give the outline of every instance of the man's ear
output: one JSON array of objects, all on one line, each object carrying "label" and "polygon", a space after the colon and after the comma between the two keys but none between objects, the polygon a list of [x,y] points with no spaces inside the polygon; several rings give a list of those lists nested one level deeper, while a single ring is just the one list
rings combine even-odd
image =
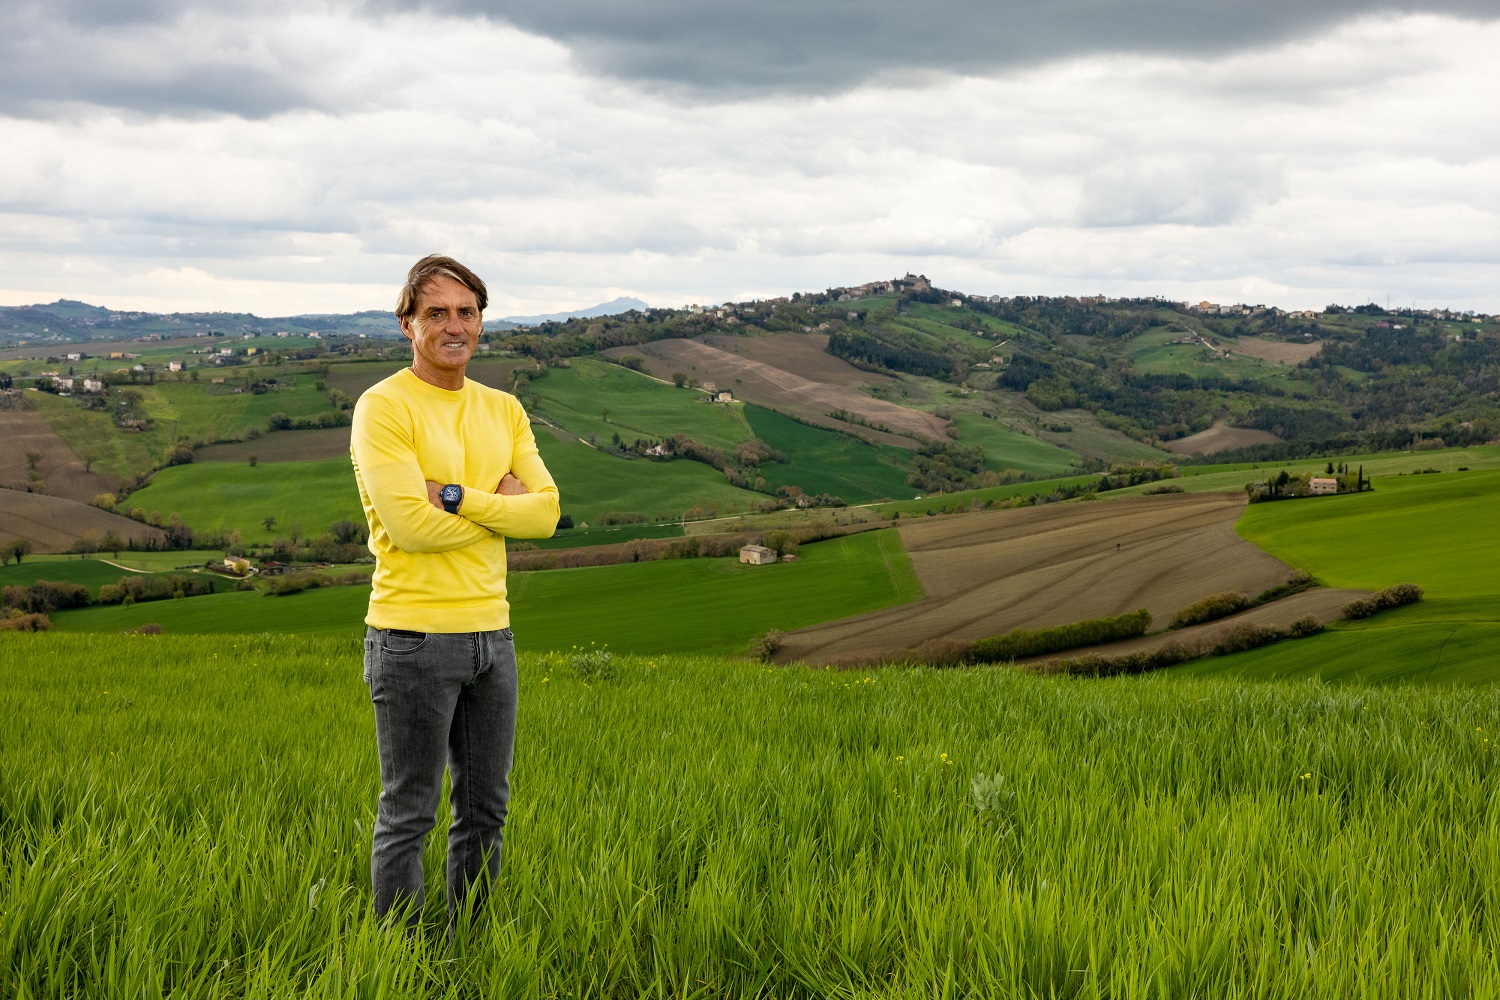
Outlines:
[{"label": "man's ear", "polygon": [[410,341],[414,342],[414,335],[410,328],[411,317],[402,317],[399,322],[402,334]]}]

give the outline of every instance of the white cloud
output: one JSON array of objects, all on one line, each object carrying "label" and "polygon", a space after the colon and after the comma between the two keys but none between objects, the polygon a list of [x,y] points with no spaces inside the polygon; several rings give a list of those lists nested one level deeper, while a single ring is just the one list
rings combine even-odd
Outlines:
[{"label": "white cloud", "polygon": [[230,65],[280,76],[307,101],[262,117],[215,112],[199,101],[191,119],[94,110],[51,118],[0,118],[0,302],[19,304],[67,296],[110,305],[165,309],[250,309],[263,314],[383,308],[411,259],[440,249],[472,262],[496,289],[491,314],[550,312],[631,294],[662,305],[784,293],[920,270],[949,288],[1010,294],[1107,292],[1275,301],[1300,307],[1376,294],[1500,310],[1500,130],[1500,78],[1488,69],[1500,28],[1431,16],[1363,20],[1311,39],[1213,58],[1087,56],[994,77],[924,77],[920,85],[864,86],[836,96],[682,102],[583,74],[561,44],[486,21],[417,13],[366,17],[315,6],[269,23],[244,14],[185,14],[165,35],[175,45],[201,39]]}]

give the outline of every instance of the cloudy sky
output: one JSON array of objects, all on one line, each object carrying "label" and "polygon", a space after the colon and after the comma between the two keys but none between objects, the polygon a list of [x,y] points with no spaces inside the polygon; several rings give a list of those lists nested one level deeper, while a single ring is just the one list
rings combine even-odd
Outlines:
[{"label": "cloudy sky", "polygon": [[1489,0],[738,0],[734,4],[687,0],[222,0],[0,0],[0,305],[75,298],[116,308],[248,310],[267,315],[389,307],[404,269],[424,252],[450,252],[476,267],[492,286],[491,316],[578,308],[627,294],[664,306],[769,296],[918,272],[949,288],[988,294],[1138,294],[1305,307],[1371,301],[1500,311],[1500,6]]}]

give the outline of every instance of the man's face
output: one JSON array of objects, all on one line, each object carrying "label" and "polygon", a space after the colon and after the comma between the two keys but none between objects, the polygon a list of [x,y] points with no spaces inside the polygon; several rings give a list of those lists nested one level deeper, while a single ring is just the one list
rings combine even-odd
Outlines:
[{"label": "man's face", "polygon": [[449,388],[461,388],[467,363],[476,350],[482,327],[482,320],[475,293],[457,280],[438,274],[425,282],[419,290],[414,313],[401,321],[402,332],[414,345],[413,370],[420,377],[433,384]]}]

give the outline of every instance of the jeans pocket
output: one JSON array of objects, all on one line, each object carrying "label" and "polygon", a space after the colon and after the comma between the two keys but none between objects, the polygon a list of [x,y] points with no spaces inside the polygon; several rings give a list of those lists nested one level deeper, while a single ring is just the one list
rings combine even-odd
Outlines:
[{"label": "jeans pocket", "polygon": [[394,654],[405,654],[415,652],[423,648],[428,643],[429,633],[392,629],[383,630],[381,641],[382,652]]},{"label": "jeans pocket", "polygon": [[500,630],[500,638],[505,641],[513,641],[513,633],[511,628],[507,627]]}]

